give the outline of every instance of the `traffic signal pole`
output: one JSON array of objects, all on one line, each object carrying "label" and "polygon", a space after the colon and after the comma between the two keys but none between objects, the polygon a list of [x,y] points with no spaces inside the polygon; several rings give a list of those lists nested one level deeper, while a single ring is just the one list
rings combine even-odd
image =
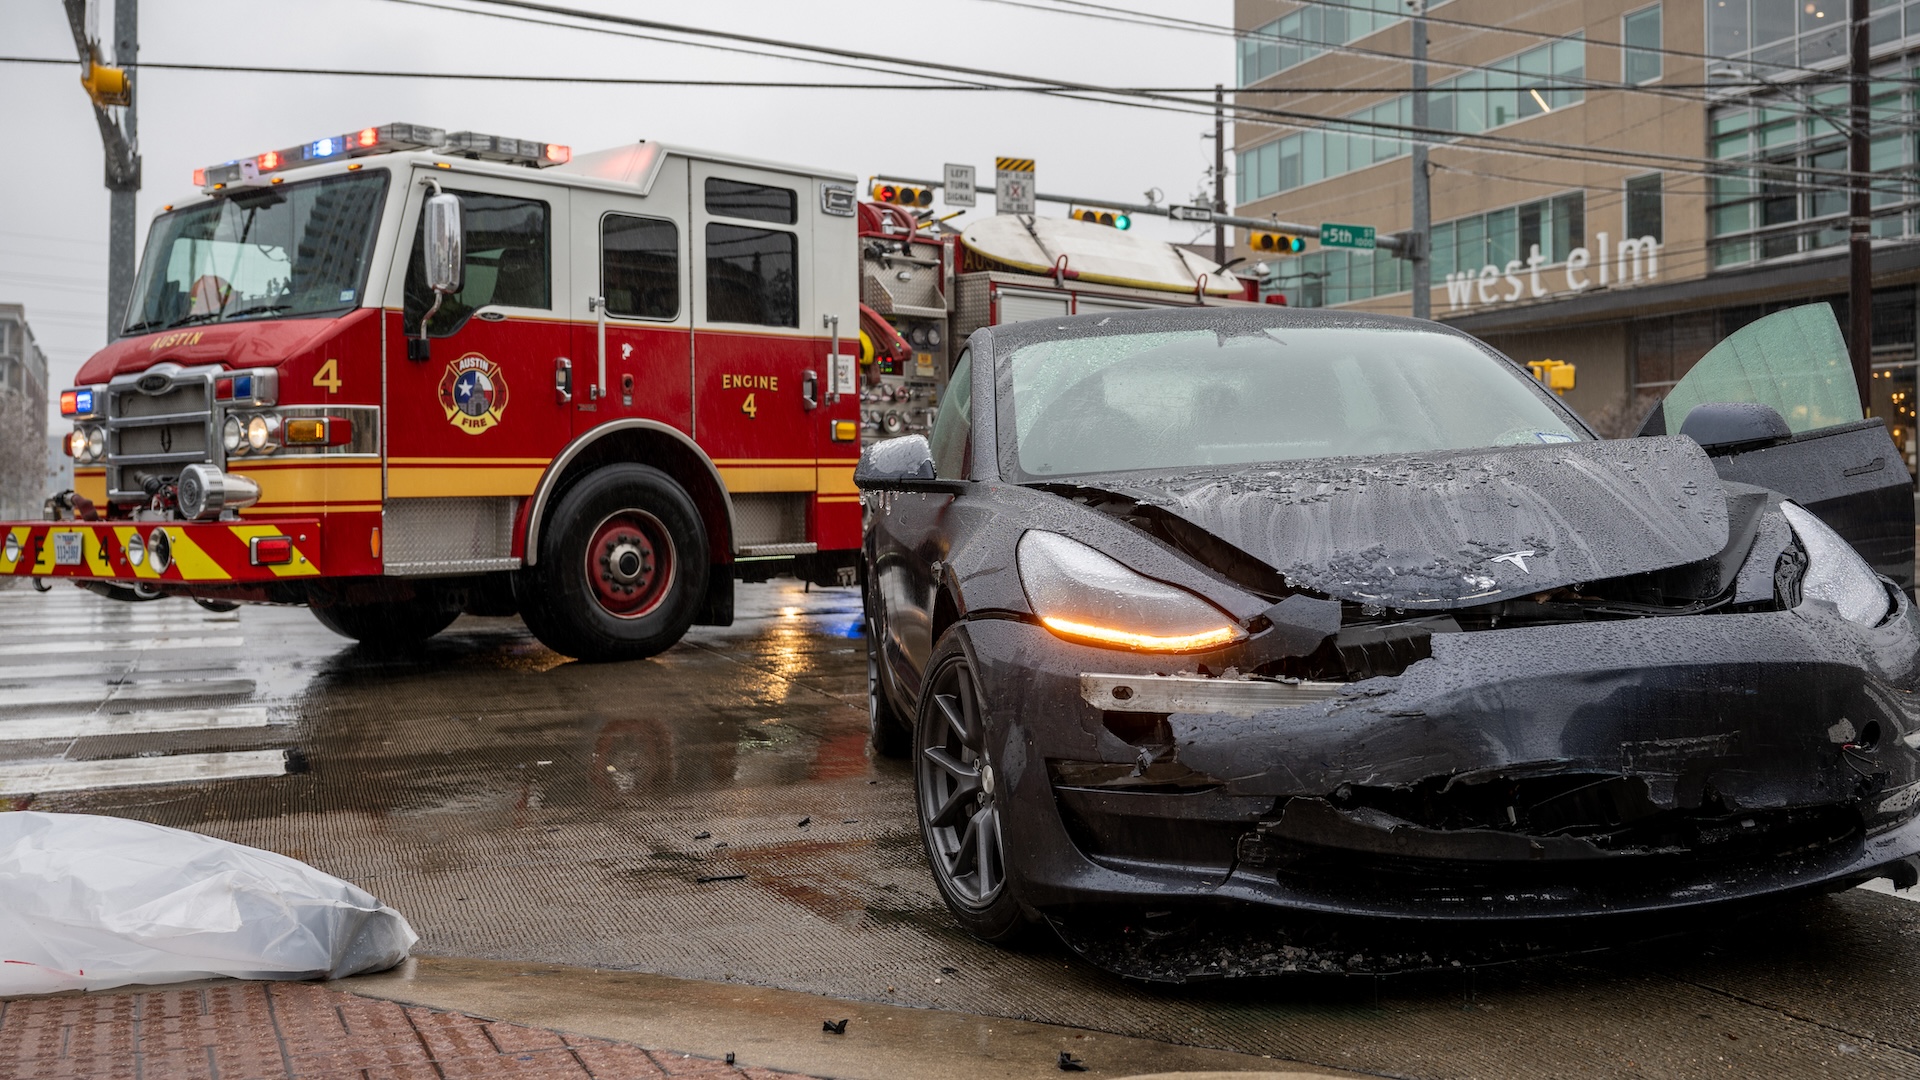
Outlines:
[{"label": "traffic signal pole", "polygon": [[[1216,215],[1225,213],[1227,207],[1225,199],[1224,100],[1223,84],[1216,84],[1215,97],[1213,142],[1215,151],[1213,173],[1214,195],[1212,209]],[[1225,226],[1216,216],[1214,226],[1214,247],[1216,264],[1224,265],[1226,258]]]},{"label": "traffic signal pole", "polygon": [[[108,292],[107,323],[109,341],[119,336],[130,299],[136,266],[136,197],[141,185],[141,161],[138,153],[134,71],[138,48],[138,0],[118,0],[115,4],[113,42],[114,68],[104,68],[100,63],[98,43],[88,39],[86,21],[87,0],[63,0],[83,69],[83,85],[88,89],[103,144],[105,183],[110,193]],[[124,109],[118,123],[108,111],[109,104]]]},{"label": "traffic signal pole", "polygon": [[[1037,192],[1033,196],[1036,201],[1107,208],[1134,216],[1159,216],[1178,221],[1208,223],[1316,238],[1320,233],[1320,225],[1224,214],[1205,207],[1169,206]],[[945,189],[944,181],[877,173],[871,180],[926,188]],[[1381,234],[1376,237],[1375,245],[1403,257],[1414,246],[1405,236]],[[975,184],[975,193],[993,195],[994,187]]]},{"label": "traffic signal pole", "polygon": [[[1423,136],[1415,136],[1412,145],[1412,225],[1409,237],[1412,249],[1409,253],[1412,273],[1412,316],[1421,319],[1431,319],[1431,279],[1430,246],[1425,240],[1431,235],[1430,180],[1428,166],[1428,148]],[[1427,54],[1427,25],[1424,19],[1426,0],[1409,0],[1411,39],[1412,127],[1423,131],[1429,127],[1426,60]]]},{"label": "traffic signal pole", "polygon": [[1849,127],[1850,159],[1849,259],[1850,267],[1850,359],[1863,412],[1872,412],[1872,295],[1871,200],[1867,180],[1871,165],[1868,125],[1870,106],[1868,0],[1850,0],[1851,120]]}]

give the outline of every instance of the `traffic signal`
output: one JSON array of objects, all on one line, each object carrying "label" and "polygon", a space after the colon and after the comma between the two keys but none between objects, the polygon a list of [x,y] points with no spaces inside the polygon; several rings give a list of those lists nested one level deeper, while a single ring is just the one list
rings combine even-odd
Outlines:
[{"label": "traffic signal", "polygon": [[910,207],[924,207],[931,206],[933,199],[932,189],[902,185],[875,183],[871,190],[872,198],[880,202]]},{"label": "traffic signal", "polygon": [[1535,379],[1557,394],[1564,396],[1565,391],[1574,389],[1576,385],[1576,364],[1550,359],[1527,361],[1527,366],[1531,371]]},{"label": "traffic signal", "polygon": [[1071,216],[1077,220],[1108,226],[1121,230],[1130,229],[1131,219],[1126,213],[1112,210],[1088,208],[1078,208],[1071,211]]},{"label": "traffic signal", "polygon": [[96,106],[126,106],[131,104],[131,89],[126,71],[120,67],[100,64],[98,49],[90,43],[88,59],[81,78],[82,86]]},{"label": "traffic signal", "polygon": [[1262,231],[1249,232],[1248,245],[1258,252],[1297,253],[1303,251],[1306,245],[1305,238],[1292,234]]}]

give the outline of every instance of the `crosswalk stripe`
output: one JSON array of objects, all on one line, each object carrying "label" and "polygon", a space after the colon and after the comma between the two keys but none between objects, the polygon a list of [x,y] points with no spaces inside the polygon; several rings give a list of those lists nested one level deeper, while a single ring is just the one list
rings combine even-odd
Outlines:
[{"label": "crosswalk stripe", "polygon": [[289,752],[283,749],[171,755],[162,757],[79,761],[53,761],[0,764],[0,797],[117,787],[285,775]]},{"label": "crosswalk stripe", "polygon": [[91,701],[111,701],[116,705],[142,702],[174,700],[185,698],[246,696],[254,693],[256,686],[253,680],[230,679],[159,682],[148,684],[109,685],[103,684],[46,687],[20,692],[9,691],[0,701],[0,710],[12,710]]},{"label": "crosswalk stripe", "polygon": [[7,644],[0,652],[0,665],[12,657],[49,655],[62,653],[80,655],[107,652],[165,650],[238,647],[244,643],[244,637],[237,635],[199,637],[189,636],[93,642],[51,641],[37,641]]},{"label": "crosswalk stripe", "polygon": [[[150,625],[111,623],[87,626],[64,625],[59,628],[36,629],[29,631],[21,631],[23,635],[41,639],[95,639],[105,635],[139,635],[218,632],[239,628],[237,622],[230,621],[215,625],[199,621],[174,620]],[[18,629],[9,623],[10,630]]]},{"label": "crosswalk stripe", "polygon": [[222,710],[185,710],[174,712],[148,712],[133,714],[90,714],[0,719],[0,742],[67,739],[114,735],[146,734],[191,731],[224,731],[263,728],[271,723],[264,707],[242,707]]}]

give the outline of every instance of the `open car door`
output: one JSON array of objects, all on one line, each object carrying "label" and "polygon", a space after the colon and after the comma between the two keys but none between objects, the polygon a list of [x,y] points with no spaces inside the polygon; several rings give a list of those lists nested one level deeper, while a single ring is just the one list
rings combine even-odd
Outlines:
[{"label": "open car door", "polygon": [[[1845,343],[1830,306],[1822,303],[1775,312],[1739,330],[1712,348],[1651,412],[1639,435],[1685,434],[1695,437],[1709,453],[1721,478],[1770,488],[1801,504],[1846,538],[1877,571],[1909,590],[1914,584],[1915,520],[1911,478],[1882,418],[1864,418]],[[1767,406],[1782,424],[1760,410],[1726,409],[1721,403]]]}]

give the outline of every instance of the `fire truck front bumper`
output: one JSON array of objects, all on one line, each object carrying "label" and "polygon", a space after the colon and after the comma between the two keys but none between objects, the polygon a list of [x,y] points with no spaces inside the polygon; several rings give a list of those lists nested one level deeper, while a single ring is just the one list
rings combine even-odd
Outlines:
[{"label": "fire truck front bumper", "polygon": [[136,584],[248,584],[321,576],[321,522],[312,518],[198,522],[167,521],[57,522],[0,522],[0,575],[108,581]]}]

